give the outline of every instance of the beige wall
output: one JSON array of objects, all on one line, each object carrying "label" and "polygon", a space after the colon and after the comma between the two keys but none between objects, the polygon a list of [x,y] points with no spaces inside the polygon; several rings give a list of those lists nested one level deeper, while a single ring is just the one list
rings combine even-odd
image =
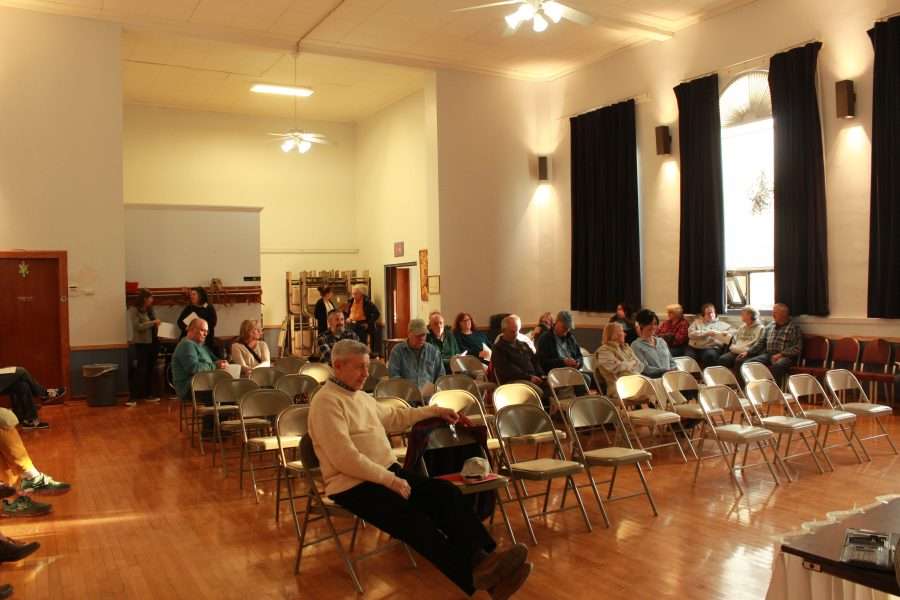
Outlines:
[{"label": "beige wall", "polygon": [[124,319],[108,317],[124,313],[124,242],[121,139],[122,129],[120,27],[106,23],[0,8],[0,202],[0,249],[67,250],[70,285],[80,286],[82,293],[73,293],[69,300],[70,342],[73,346],[125,343]]},{"label": "beige wall", "polygon": [[[125,107],[124,146],[125,203],[159,203],[263,207],[260,216],[261,270],[265,324],[279,324],[286,312],[284,287],[285,271],[359,268],[359,256],[354,253],[334,253],[327,250],[358,250],[355,217],[355,134],[353,124],[299,122],[299,128],[325,134],[331,143],[313,148],[307,155],[281,152],[276,139],[266,134],[287,130],[293,124],[280,119],[198,112],[130,105]],[[210,233],[210,243],[226,243]],[[173,282],[169,285],[182,285],[186,282]]]}]

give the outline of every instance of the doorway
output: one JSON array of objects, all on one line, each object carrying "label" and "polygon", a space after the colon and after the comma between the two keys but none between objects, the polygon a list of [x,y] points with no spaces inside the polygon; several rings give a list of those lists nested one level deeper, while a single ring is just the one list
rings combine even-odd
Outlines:
[{"label": "doorway", "polygon": [[69,363],[69,339],[67,291],[67,254],[63,251],[12,251],[0,253],[0,320],[4,330],[0,338],[0,366],[20,366],[26,368],[45,387],[68,387]]},{"label": "doorway", "polygon": [[418,277],[417,262],[385,266],[385,300],[386,310],[385,321],[388,339],[402,339],[407,337],[409,320],[417,314],[417,308],[416,295],[418,291]]}]

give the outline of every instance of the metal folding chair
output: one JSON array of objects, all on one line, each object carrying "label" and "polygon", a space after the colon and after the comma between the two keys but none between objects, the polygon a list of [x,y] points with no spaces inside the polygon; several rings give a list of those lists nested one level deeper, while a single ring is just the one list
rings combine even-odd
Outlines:
[{"label": "metal folding chair", "polygon": [[333,369],[329,366],[323,363],[318,363],[306,362],[300,369],[299,374],[307,375],[311,377],[321,384],[326,383],[334,374]]},{"label": "metal folding chair", "polygon": [[251,370],[250,379],[256,383],[262,388],[274,388],[278,379],[284,375],[284,373],[274,367],[257,367]]},{"label": "metal folding chair", "polygon": [[275,389],[284,392],[292,399],[295,404],[308,404],[321,386],[316,380],[308,375],[302,374],[292,374],[283,376],[276,381]]},{"label": "metal folding chair", "polygon": [[[216,409],[213,404],[198,403],[197,392],[207,392],[211,395],[216,384],[221,381],[229,381],[233,379],[229,373],[223,370],[216,369],[212,371],[205,371],[197,373],[191,379],[191,413],[190,417],[191,429],[191,447],[194,447],[194,436],[196,430],[201,454],[205,454],[202,435],[197,426],[201,423],[203,417],[215,418]],[[184,403],[182,400],[181,405],[182,413],[184,409]],[[183,419],[183,413],[179,416]]]},{"label": "metal folding chair", "polygon": [[[256,383],[248,379],[230,379],[217,382],[213,390],[213,405],[215,409],[214,425],[215,431],[215,440],[219,448],[219,453],[212,452],[212,463],[214,467],[217,454],[221,455],[223,477],[227,477],[227,468],[224,444],[223,433],[235,433],[240,431],[241,427],[239,415],[239,403],[244,394],[260,388]],[[223,415],[227,419],[220,419]]]},{"label": "metal folding chair", "polygon": [[844,369],[834,369],[826,372],[825,379],[837,409],[852,413],[859,418],[867,417],[873,419],[881,433],[861,438],[857,435],[860,446],[867,458],[870,458],[862,441],[884,437],[888,442],[894,454],[898,454],[897,448],[880,419],[884,416],[889,416],[893,412],[890,406],[872,403],[858,380],[851,371]]},{"label": "metal folding chair", "polygon": [[[681,432],[695,458],[697,457],[689,436],[683,427],[680,415],[673,411],[665,410],[659,407],[665,405],[665,399],[661,397],[650,379],[640,375],[628,375],[617,378],[616,384],[619,408],[630,431],[640,449],[647,450],[671,446],[676,446],[686,464],[687,458],[684,452],[676,434],[676,429]],[[673,441],[666,443],[657,443],[651,446],[644,446],[637,431],[637,427],[646,427],[650,432],[651,437],[656,438],[656,431],[661,428],[671,431]],[[629,405],[640,404],[647,402],[651,408],[629,409]]]},{"label": "metal folding chair", "polygon": [[[259,503],[259,482],[273,480],[280,481],[280,477],[271,478],[266,480],[257,480],[256,475],[257,467],[253,466],[255,458],[276,453],[279,449],[279,441],[274,432],[275,420],[282,411],[293,404],[292,400],[286,393],[273,389],[259,389],[245,394],[240,403],[240,417],[243,441],[241,451],[240,475],[239,484],[242,490],[244,473],[249,471],[256,502]],[[274,461],[272,465],[259,467],[260,470],[279,469],[278,463]],[[299,443],[299,438],[292,443]],[[287,443],[283,438],[282,443]]]},{"label": "metal folding chair", "polygon": [[374,395],[376,399],[396,397],[402,399],[412,406],[421,406],[423,403],[422,393],[412,381],[402,378],[390,378],[379,381],[375,388]]},{"label": "metal folding chair", "polygon": [[[849,447],[853,452],[858,462],[863,462],[853,443],[854,439],[861,445],[855,431],[856,415],[848,411],[838,410],[834,407],[830,398],[821,385],[811,374],[797,374],[788,376],[788,386],[791,392],[791,398],[785,397],[785,408],[791,415],[811,419],[819,425],[815,436],[819,439],[820,447],[830,469],[835,469],[826,451],[831,448],[840,447]],[[800,397],[809,397],[814,399],[821,396],[824,408],[804,409],[800,402]],[[827,442],[832,428],[836,426],[845,439],[845,443],[840,443],[829,446]]]}]

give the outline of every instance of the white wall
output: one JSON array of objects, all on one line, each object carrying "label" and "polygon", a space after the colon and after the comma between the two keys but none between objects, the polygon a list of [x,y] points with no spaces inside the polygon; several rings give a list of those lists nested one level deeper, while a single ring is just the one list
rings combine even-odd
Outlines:
[{"label": "white wall", "polygon": [[[355,217],[355,136],[353,124],[300,121],[299,128],[325,134],[331,143],[317,146],[305,155],[280,152],[277,139],[266,134],[290,129],[293,123],[280,119],[187,111],[132,105],[125,106],[124,149],[125,202],[263,207],[260,218],[261,270],[265,324],[279,324],[285,315],[285,271],[359,268],[359,255],[329,252],[336,249],[358,250]],[[228,243],[215,237],[214,232],[200,232],[214,245]],[[191,282],[170,282],[174,286]]]},{"label": "white wall", "polygon": [[122,101],[119,26],[96,21],[44,15],[32,12],[0,8],[0,189],[0,249],[66,250],[68,254],[69,283],[91,291],[90,295],[74,295],[69,299],[70,343],[74,346],[125,343],[124,319],[108,317],[124,313],[124,237],[122,196]]}]

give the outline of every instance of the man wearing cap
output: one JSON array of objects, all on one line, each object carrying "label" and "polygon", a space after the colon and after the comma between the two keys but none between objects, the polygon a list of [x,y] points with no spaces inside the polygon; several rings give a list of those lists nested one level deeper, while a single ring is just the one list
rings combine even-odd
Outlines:
[{"label": "man wearing cap", "polygon": [[584,363],[580,347],[572,332],[574,328],[574,322],[572,314],[568,311],[559,311],[552,331],[554,335],[544,335],[538,338],[537,356],[544,371],[548,374],[553,368],[570,367],[580,370]]},{"label": "man wearing cap", "polygon": [[429,398],[435,391],[434,384],[439,377],[445,374],[445,371],[440,351],[437,347],[426,342],[428,331],[425,321],[419,318],[410,320],[409,324],[407,340],[396,345],[391,352],[389,359],[389,373],[391,377],[398,377],[410,380],[420,389],[424,398]]}]

